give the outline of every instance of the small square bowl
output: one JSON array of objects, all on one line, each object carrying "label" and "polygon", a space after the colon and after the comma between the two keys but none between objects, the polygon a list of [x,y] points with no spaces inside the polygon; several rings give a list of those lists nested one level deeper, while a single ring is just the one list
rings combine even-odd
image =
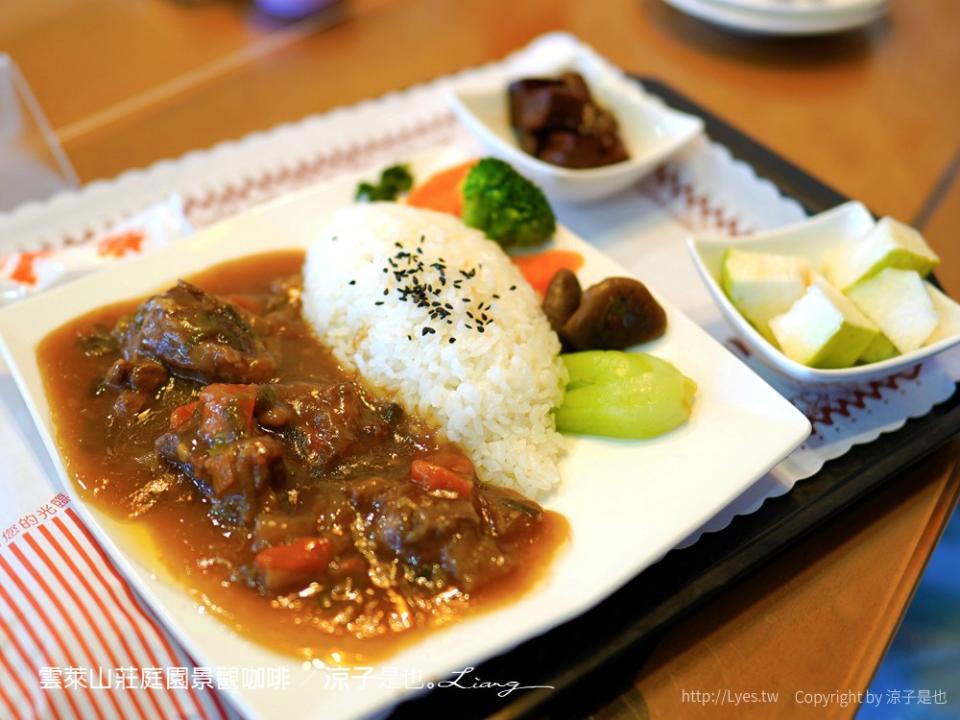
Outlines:
[{"label": "small square bowl", "polygon": [[[658,100],[647,95],[636,82],[585,49],[574,49],[565,57],[556,57],[535,69],[527,68],[500,82],[464,83],[447,93],[447,100],[454,114],[491,154],[508,162],[524,175],[540,186],[551,199],[561,202],[580,203],[599,199],[626,189],[703,132],[703,122],[700,118],[671,109]],[[629,157],[626,161],[596,168],[570,169],[547,163],[523,151],[517,143],[509,119],[508,83],[526,77],[557,77],[565,71],[575,71],[583,75],[595,100],[615,114]]]},{"label": "small square bowl", "polygon": [[696,268],[721,312],[752,351],[781,373],[797,380],[808,382],[855,382],[889,374],[908,367],[960,343],[960,305],[941,292],[935,293],[934,305],[940,317],[940,324],[929,342],[916,350],[880,362],[839,369],[821,369],[809,367],[793,360],[772,344],[737,310],[723,290],[720,281],[724,253],[731,248],[801,257],[808,259],[819,270],[825,253],[833,247],[859,242],[877,222],[866,207],[857,202],[849,202],[798,223],[775,230],[736,238],[722,237],[688,238],[688,248]]}]

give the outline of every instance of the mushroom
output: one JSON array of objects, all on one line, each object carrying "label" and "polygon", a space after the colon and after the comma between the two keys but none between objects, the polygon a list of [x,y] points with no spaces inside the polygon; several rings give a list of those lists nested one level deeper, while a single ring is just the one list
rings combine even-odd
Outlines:
[{"label": "mushroom", "polygon": [[546,290],[542,304],[543,311],[548,319],[553,330],[559,334],[564,324],[574,313],[580,305],[582,292],[579,282],[575,274],[570,269],[562,268],[555,273]]},{"label": "mushroom", "polygon": [[561,337],[578,350],[602,349],[619,350],[660,337],[666,330],[666,313],[642,283],[631,278],[615,277],[606,279],[585,291],[575,312],[564,321],[559,331]]}]

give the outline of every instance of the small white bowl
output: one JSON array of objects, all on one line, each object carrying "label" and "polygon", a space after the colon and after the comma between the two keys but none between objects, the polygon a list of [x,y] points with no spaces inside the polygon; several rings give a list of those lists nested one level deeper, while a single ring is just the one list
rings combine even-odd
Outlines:
[{"label": "small white bowl", "polygon": [[[703,131],[703,122],[700,118],[671,109],[645,93],[638,84],[597,56],[580,49],[532,71],[527,69],[497,83],[463,84],[446,94],[448,103],[457,117],[491,154],[510,163],[519,171],[540,186],[552,200],[575,203],[592,201],[623,190],[653,170],[668,157],[678,151]],[[564,71],[577,71],[584,77],[594,98],[615,115],[629,158],[619,163],[591,169],[568,169],[542,161],[520,149],[510,125],[507,87],[510,81],[527,77],[557,77]]]},{"label": "small white bowl", "polygon": [[723,258],[727,248],[737,248],[806,258],[819,270],[826,250],[840,245],[856,243],[877,223],[868,210],[859,202],[849,202],[798,223],[772,231],[734,238],[724,237],[688,238],[688,249],[698,271],[722,313],[752,351],[782,373],[798,380],[812,382],[860,381],[902,370],[960,343],[960,305],[940,292],[934,303],[942,321],[934,335],[936,341],[911,352],[880,362],[840,369],[819,369],[809,367],[792,360],[760,334],[733,305],[723,290],[720,281]]}]

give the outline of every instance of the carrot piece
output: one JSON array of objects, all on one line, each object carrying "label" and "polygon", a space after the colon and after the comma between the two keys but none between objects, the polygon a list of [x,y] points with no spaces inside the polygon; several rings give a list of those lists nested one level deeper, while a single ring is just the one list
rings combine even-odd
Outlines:
[{"label": "carrot piece", "polygon": [[297,539],[288,544],[275,546],[260,551],[255,557],[254,562],[266,588],[273,592],[314,578],[325,571],[333,557],[333,550],[329,541],[323,538],[307,537]]},{"label": "carrot piece", "polygon": [[194,401],[180,406],[171,411],[169,429],[175,429],[184,424],[192,418],[200,405],[200,401]]},{"label": "carrot piece", "polygon": [[324,570],[333,558],[331,543],[326,538],[310,537],[296,539],[288,544],[270,547],[260,551],[255,557],[254,562],[260,570],[277,570],[289,572],[318,572]]},{"label": "carrot piece", "polygon": [[411,467],[411,481],[428,491],[451,491],[461,495],[469,495],[473,488],[473,482],[462,475],[446,467],[423,460],[413,460]]},{"label": "carrot piece", "polygon": [[519,268],[527,281],[540,296],[544,295],[555,273],[561,269],[568,269],[575,272],[583,266],[584,260],[581,254],[575,251],[555,250],[550,250],[530,255],[516,256],[511,258],[512,262]]},{"label": "carrot piece", "polygon": [[448,213],[460,217],[462,210],[462,185],[470,169],[476,164],[477,160],[473,159],[466,162],[435,174],[429,178],[422,184],[412,189],[407,198],[407,203],[412,206]]}]

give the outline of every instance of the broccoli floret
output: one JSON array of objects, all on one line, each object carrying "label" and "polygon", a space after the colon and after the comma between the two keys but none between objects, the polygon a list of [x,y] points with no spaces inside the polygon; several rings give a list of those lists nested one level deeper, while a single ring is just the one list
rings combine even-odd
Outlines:
[{"label": "broccoli floret", "polygon": [[554,233],[556,225],[554,213],[541,190],[505,162],[492,158],[484,158],[474,165],[466,177],[462,192],[462,219],[467,225],[481,230],[489,237],[504,246],[530,246],[542,243]]}]

